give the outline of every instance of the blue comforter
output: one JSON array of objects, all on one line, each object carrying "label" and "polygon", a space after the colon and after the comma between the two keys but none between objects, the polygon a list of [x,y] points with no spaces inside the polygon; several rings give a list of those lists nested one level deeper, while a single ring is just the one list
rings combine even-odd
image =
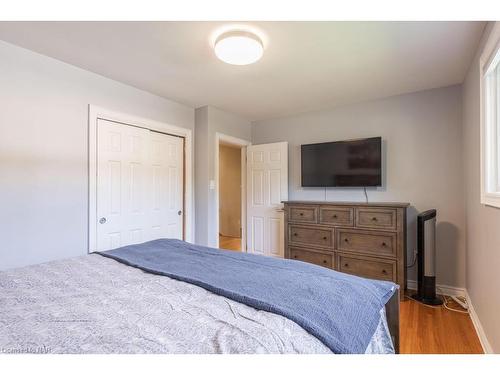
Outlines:
[{"label": "blue comforter", "polygon": [[364,353],[376,329],[380,319],[380,311],[397,289],[394,283],[366,279],[341,273],[299,261],[279,259],[244,253],[231,252],[187,243],[183,241],[171,239],[160,239],[141,244],[128,246],[100,253],[102,255],[151,273],[162,275],[199,286],[214,293],[262,310],[281,315],[295,322],[320,340],[335,353]]}]

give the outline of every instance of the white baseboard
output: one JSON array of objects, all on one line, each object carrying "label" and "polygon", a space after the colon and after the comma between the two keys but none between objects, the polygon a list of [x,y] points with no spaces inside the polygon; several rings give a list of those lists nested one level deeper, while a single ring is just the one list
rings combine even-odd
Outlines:
[{"label": "white baseboard", "polygon": [[[461,288],[442,284],[437,284],[435,288],[439,289],[438,293],[440,292],[448,296],[461,296],[465,297],[466,296],[466,292],[465,288]],[[417,282],[414,280],[409,280],[408,279],[407,284],[408,289],[415,290],[417,290]]]},{"label": "white baseboard", "polygon": [[477,334],[483,349],[486,354],[495,354],[487,338],[481,323],[477,315],[473,306],[473,303],[467,291],[465,291],[465,295],[469,308],[469,314]]}]

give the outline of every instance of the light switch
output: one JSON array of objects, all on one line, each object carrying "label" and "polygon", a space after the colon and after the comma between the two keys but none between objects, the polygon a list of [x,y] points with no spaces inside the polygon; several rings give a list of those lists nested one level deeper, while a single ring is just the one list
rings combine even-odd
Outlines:
[{"label": "light switch", "polygon": [[210,190],[214,190],[215,188],[215,180],[210,180],[209,183],[209,188]]}]

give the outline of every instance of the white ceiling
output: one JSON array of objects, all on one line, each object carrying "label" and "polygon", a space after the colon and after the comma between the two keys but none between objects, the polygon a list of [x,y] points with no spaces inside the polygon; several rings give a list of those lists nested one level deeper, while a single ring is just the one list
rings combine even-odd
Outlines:
[{"label": "white ceiling", "polygon": [[267,119],[404,93],[462,83],[485,24],[481,22],[262,22],[240,23],[259,32],[264,40],[265,50],[263,58],[253,65],[237,66],[225,64],[216,58],[211,47],[211,40],[215,32],[231,24],[222,22],[0,22],[0,39],[4,40],[150,92],[195,107],[210,105],[244,116],[251,120]]}]

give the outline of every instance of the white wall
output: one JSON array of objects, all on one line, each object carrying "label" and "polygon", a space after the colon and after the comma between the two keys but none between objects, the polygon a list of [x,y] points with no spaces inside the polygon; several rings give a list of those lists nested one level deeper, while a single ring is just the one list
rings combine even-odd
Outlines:
[{"label": "white wall", "polygon": [[251,141],[251,122],[247,119],[221,110],[211,106],[206,106],[196,109],[195,113],[196,133],[196,163],[195,168],[196,190],[196,242],[203,245],[212,246],[216,246],[218,241],[217,220],[216,218],[218,209],[216,201],[216,190],[208,188],[211,180],[215,180],[215,161],[218,156],[216,153],[216,133],[220,133],[248,141]]},{"label": "white wall", "polygon": [[30,51],[0,41],[0,269],[12,268],[67,257],[86,254],[88,246],[87,220],[88,192],[88,105],[91,104],[188,128],[194,128],[194,109],[162,98]]},{"label": "white wall", "polygon": [[500,23],[496,22],[487,26],[476,55],[470,67],[463,86],[463,160],[465,173],[464,177],[466,212],[466,286],[473,306],[493,351],[500,354],[500,321],[498,317],[500,309],[500,209],[487,206],[480,204],[480,71],[479,58],[485,48],[490,49],[500,41]]},{"label": "white wall", "polygon": [[[370,201],[395,201],[412,203],[408,216],[408,262],[410,262],[415,245],[416,229],[415,214],[434,207],[438,210],[437,255],[437,283],[459,287],[465,287],[464,207],[462,186],[461,151],[461,86],[453,86],[445,88],[425,91],[290,117],[252,123],[252,144],[289,141],[289,199],[294,200],[325,200],[324,188],[301,188],[300,183],[300,144],[379,136],[383,138],[384,167],[383,187],[367,189]],[[326,200],[353,201],[364,201],[363,189],[338,189],[328,188]],[[409,279],[415,280],[415,267],[409,273]]]}]

